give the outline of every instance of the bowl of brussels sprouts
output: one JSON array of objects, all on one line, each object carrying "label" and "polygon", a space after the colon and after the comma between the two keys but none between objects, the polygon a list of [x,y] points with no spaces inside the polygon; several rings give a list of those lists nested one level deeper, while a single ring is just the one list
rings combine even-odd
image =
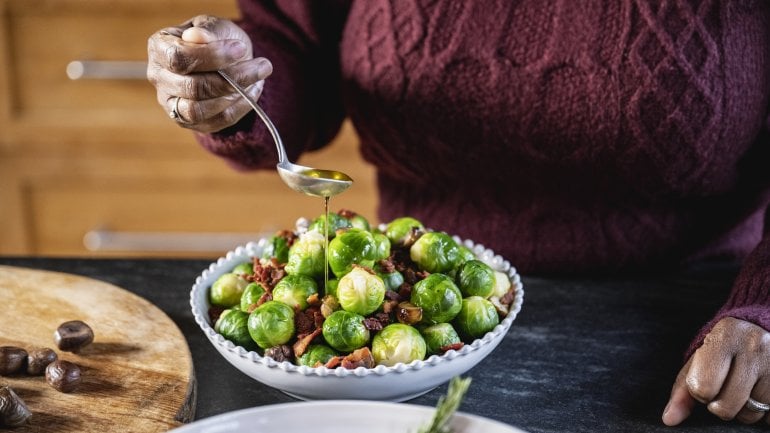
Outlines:
[{"label": "bowl of brussels sprouts", "polygon": [[523,304],[523,286],[515,268],[508,261],[482,245],[425,227],[419,220],[406,216],[373,227],[364,216],[346,210],[309,219],[300,218],[293,230],[284,230],[234,249],[202,271],[191,288],[190,299],[194,319],[216,350],[231,364],[255,380],[302,400],[344,399],[398,401],[410,400],[466,372],[487,356],[503,340]]}]

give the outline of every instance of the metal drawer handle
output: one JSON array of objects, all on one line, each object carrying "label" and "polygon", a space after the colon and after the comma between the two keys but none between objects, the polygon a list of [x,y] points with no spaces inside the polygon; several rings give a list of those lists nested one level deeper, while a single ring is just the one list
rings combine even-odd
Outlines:
[{"label": "metal drawer handle", "polygon": [[86,233],[83,238],[84,246],[91,251],[110,251],[185,252],[218,252],[230,250],[239,245],[244,245],[248,242],[256,241],[263,237],[269,237],[272,232],[257,233],[185,232],[124,232],[101,229],[95,229]]},{"label": "metal drawer handle", "polygon": [[147,79],[147,63],[143,61],[102,61],[80,60],[74,60],[69,63],[66,68],[67,75],[71,80],[92,79]]}]

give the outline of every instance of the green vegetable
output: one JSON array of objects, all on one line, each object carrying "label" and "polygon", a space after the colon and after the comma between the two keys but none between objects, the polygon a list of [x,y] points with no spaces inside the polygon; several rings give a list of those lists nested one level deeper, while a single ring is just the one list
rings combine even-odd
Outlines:
[{"label": "green vegetable", "polygon": [[351,228],[339,234],[329,242],[329,246],[328,259],[330,268],[336,277],[340,278],[350,271],[355,264],[371,268],[374,264],[374,260],[376,252],[376,245],[372,233],[361,229]]},{"label": "green vegetable", "polygon": [[322,328],[322,333],[324,338],[331,347],[342,352],[350,352],[367,344],[370,338],[370,332],[364,325],[364,317],[358,314],[343,310],[339,310],[332,313],[324,322]]},{"label": "green vegetable", "polygon": [[306,275],[313,278],[320,279],[324,277],[325,262],[324,251],[326,240],[323,234],[317,231],[309,231],[302,234],[293,244],[289,250],[285,271],[289,274],[299,274]]},{"label": "green vegetable", "polygon": [[220,315],[214,326],[214,330],[221,335],[235,344],[243,347],[249,350],[254,350],[257,346],[251,337],[248,328],[248,322],[249,314],[237,309],[226,309]]},{"label": "green vegetable", "polygon": [[250,336],[257,344],[260,348],[265,349],[287,343],[294,336],[294,312],[293,308],[279,301],[269,301],[256,308],[250,315],[248,321],[248,328]]},{"label": "green vegetable", "polygon": [[499,316],[493,304],[488,300],[478,296],[472,296],[462,300],[462,308],[455,318],[453,323],[458,332],[465,338],[472,339],[479,338],[499,324]]},{"label": "green vegetable", "polygon": [[480,296],[486,299],[494,293],[496,283],[494,270],[484,262],[474,259],[466,262],[460,267],[457,276],[458,286],[463,296]]},{"label": "green vegetable", "polygon": [[277,283],[272,292],[273,300],[282,302],[296,309],[303,310],[308,307],[308,297],[318,292],[316,283],[314,279],[306,275],[300,274],[287,275]]},{"label": "green vegetable", "polygon": [[241,297],[240,304],[240,309],[246,313],[252,305],[257,304],[266,291],[262,285],[258,283],[251,283],[246,286]]},{"label": "green vegetable", "polygon": [[407,364],[415,360],[421,360],[425,358],[426,352],[426,343],[418,330],[411,326],[399,323],[394,323],[388,325],[375,335],[372,340],[372,354],[376,363],[388,366],[392,366],[399,362]]},{"label": "green vegetable", "polygon": [[398,291],[400,287],[404,282],[404,277],[399,271],[395,270],[389,273],[384,271],[379,265],[375,265],[374,269],[378,276],[382,279],[385,284],[387,290]]},{"label": "green vegetable", "polygon": [[375,244],[375,250],[373,259],[375,262],[381,260],[385,259],[389,257],[391,253],[391,246],[390,241],[387,236],[381,233],[373,233],[373,236]]},{"label": "green vegetable", "polygon": [[376,275],[360,267],[355,267],[341,278],[336,289],[336,296],[340,305],[344,310],[356,313],[362,315],[366,315],[370,314],[379,308],[384,299],[386,289],[384,281]]},{"label": "green vegetable", "polygon": [[419,220],[406,216],[404,217],[396,218],[386,225],[385,234],[390,240],[393,245],[403,245],[410,236],[414,230],[423,231],[425,228]]},{"label": "green vegetable", "polygon": [[421,333],[426,342],[428,354],[442,354],[441,348],[453,344],[461,343],[462,342],[458,334],[450,323],[441,323],[422,328]]},{"label": "green vegetable", "polygon": [[439,232],[427,232],[421,236],[410,248],[410,259],[415,262],[420,269],[433,273],[446,273],[457,267],[460,256],[459,247],[452,237],[445,233]]},{"label": "green vegetable", "polygon": [[287,263],[290,248],[286,237],[279,234],[275,234],[269,239],[264,248],[260,258],[267,259],[275,258],[279,263]]},{"label": "green vegetable", "polygon": [[307,349],[306,352],[297,359],[298,364],[310,367],[314,367],[319,363],[322,365],[327,363],[332,358],[339,355],[339,353],[327,345],[321,344],[310,344]]},{"label": "green vegetable", "polygon": [[[350,228],[353,227],[350,220],[336,213],[329,213],[329,219],[330,223],[329,228],[329,238],[332,239],[335,235],[337,230]],[[316,231],[320,233],[325,233],[326,214],[319,216],[312,221],[308,227],[308,231]]]},{"label": "green vegetable", "polygon": [[229,308],[239,305],[242,294],[248,283],[243,277],[231,272],[222,275],[215,280],[210,289],[210,304]]},{"label": "green vegetable", "polygon": [[251,262],[245,262],[239,264],[235,266],[231,272],[236,274],[239,275],[251,275],[254,273],[253,268],[253,263]]},{"label": "green vegetable", "polygon": [[436,273],[430,275],[424,279],[419,281],[415,284],[411,293],[410,302],[416,306],[422,308],[423,313],[422,323],[427,325],[451,321],[460,311],[462,306],[462,294],[450,277],[442,274]]}]

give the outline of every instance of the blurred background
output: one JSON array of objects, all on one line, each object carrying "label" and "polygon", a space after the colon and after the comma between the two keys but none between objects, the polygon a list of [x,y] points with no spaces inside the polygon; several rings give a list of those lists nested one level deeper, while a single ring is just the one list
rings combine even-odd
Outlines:
[{"label": "blurred background", "polygon": [[[323,201],[288,190],[274,171],[238,173],[199,146],[190,132],[175,125],[155,100],[155,90],[146,80],[146,43],[150,33],[202,13],[231,18],[238,16],[235,0],[0,0],[0,255],[79,256],[168,256],[214,258],[236,246],[284,228],[292,228],[298,217],[312,218],[323,213]],[[373,168],[362,161],[353,129],[347,122],[333,144],[325,149],[308,155],[298,163],[343,171],[356,180],[352,188],[331,200],[330,210],[353,209],[375,223],[376,198]]]}]

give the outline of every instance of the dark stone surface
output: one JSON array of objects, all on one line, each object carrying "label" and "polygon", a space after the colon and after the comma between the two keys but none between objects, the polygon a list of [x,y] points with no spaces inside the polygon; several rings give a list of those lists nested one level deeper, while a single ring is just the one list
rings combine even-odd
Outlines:
[{"label": "dark stone surface", "polygon": [[[522,277],[525,292],[523,308],[503,342],[483,361],[467,373],[474,380],[460,411],[496,419],[531,432],[729,432],[756,431],[762,427],[720,421],[700,406],[684,424],[674,429],[664,426],[659,420],[673,381],[683,362],[682,355],[690,340],[721,304],[735,275],[736,268],[728,264],[706,264],[674,274],[593,278],[554,278],[527,276]],[[197,419],[254,406],[295,401],[292,397],[254,381],[224,361],[208,341],[193,320],[189,305],[189,291],[196,277],[211,262],[204,260],[94,259],[32,258],[0,257],[0,264],[66,272],[103,280],[138,294],[158,306],[176,323],[186,337],[192,354],[198,381]],[[445,385],[408,402],[432,407],[446,390]]]}]

